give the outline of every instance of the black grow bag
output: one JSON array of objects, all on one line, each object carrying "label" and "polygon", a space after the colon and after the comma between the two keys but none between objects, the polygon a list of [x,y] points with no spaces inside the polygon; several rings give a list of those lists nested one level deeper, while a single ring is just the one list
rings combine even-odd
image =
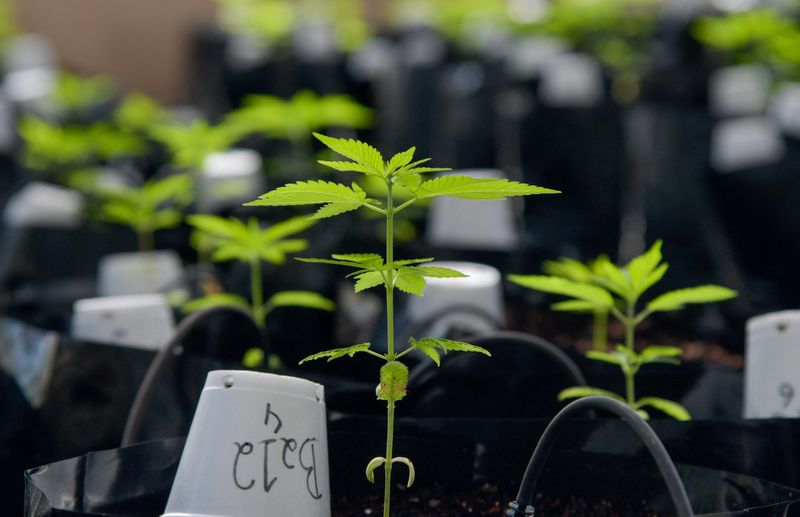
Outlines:
[{"label": "black grow bag", "polygon": [[[125,448],[97,452],[29,470],[25,476],[26,516],[36,517],[68,515],[145,517],[158,516],[163,512],[180,457],[183,438],[138,443]],[[412,458],[417,468],[417,484],[396,498],[413,497],[420,486],[477,487],[489,480],[501,487],[518,483],[533,445],[540,434],[529,426],[500,425],[497,420],[476,422],[427,420],[399,422],[396,437],[396,450]],[[591,433],[587,442],[586,427],[604,427],[615,420],[576,421],[559,439],[558,450],[553,452],[540,485],[542,491],[559,497],[577,493],[589,500],[598,497],[613,501],[635,494],[637,499],[645,498],[651,508],[662,508],[666,503],[666,490],[654,464],[639,453],[640,444],[620,427],[602,441],[605,446],[614,445],[619,449],[630,448],[623,455],[597,451],[596,436]],[[800,516],[800,491],[752,477],[718,470],[681,466],[679,472],[698,515],[743,516]],[[335,517],[337,501],[343,496],[358,497],[379,492],[381,488],[366,482],[363,470],[367,461],[382,450],[385,438],[378,419],[354,418],[330,422],[329,431],[332,497]],[[516,429],[517,441],[501,430]],[[436,515],[434,510],[424,515]]]}]

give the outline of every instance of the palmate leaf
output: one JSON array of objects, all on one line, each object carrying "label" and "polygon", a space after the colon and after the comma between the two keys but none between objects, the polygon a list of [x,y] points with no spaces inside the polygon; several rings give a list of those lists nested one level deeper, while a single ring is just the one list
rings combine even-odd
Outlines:
[{"label": "palmate leaf", "polygon": [[438,367],[440,364],[440,355],[439,351],[446,353],[449,351],[466,352],[479,353],[491,357],[491,353],[483,347],[464,342],[440,338],[423,338],[419,340],[410,337],[409,344],[411,347],[419,350],[434,361]]},{"label": "palmate leaf", "polygon": [[597,388],[580,386],[575,387],[571,387],[563,390],[558,394],[558,400],[561,401],[577,398],[581,398],[591,396],[606,396],[625,403],[625,399],[616,393],[610,391]]},{"label": "palmate leaf", "polygon": [[591,304],[596,308],[611,308],[614,303],[613,298],[604,288],[572,281],[564,278],[539,275],[509,275],[508,279],[513,282],[528,288],[553,294],[558,294],[572,297]]},{"label": "palmate leaf", "polygon": [[697,304],[717,302],[727,300],[736,297],[738,293],[731,289],[715,285],[704,285],[695,287],[681,289],[665,293],[651,301],[647,305],[647,310],[651,312],[658,312],[679,310],[687,304]]},{"label": "palmate leaf", "polygon": [[185,313],[189,313],[209,308],[223,306],[230,306],[240,308],[250,312],[250,307],[246,299],[238,295],[227,293],[216,293],[207,296],[192,300],[183,305],[180,309]]},{"label": "palmate leaf", "polygon": [[426,286],[425,280],[423,276],[410,270],[407,268],[402,268],[396,273],[394,286],[407,294],[412,294],[418,296],[423,296],[423,292]]},{"label": "palmate leaf", "polygon": [[401,271],[408,271],[419,274],[424,277],[433,278],[465,278],[469,276],[465,274],[453,269],[435,266],[412,266],[402,268]]},{"label": "palmate leaf", "polygon": [[279,307],[297,307],[322,310],[330,312],[335,310],[336,304],[331,300],[317,293],[309,291],[281,291],[271,296],[264,306],[267,312]]},{"label": "palmate leaf", "polygon": [[385,277],[381,272],[375,271],[367,271],[356,276],[355,292],[358,293],[385,283]]},{"label": "palmate leaf", "polygon": [[564,257],[556,261],[551,260],[543,262],[542,269],[547,275],[561,277],[574,281],[584,283],[588,283],[592,282],[594,274],[591,268],[578,260]]},{"label": "palmate leaf", "polygon": [[386,168],[387,170],[387,174],[390,174],[401,168],[406,166],[410,163],[414,156],[416,149],[415,147],[411,147],[411,148],[405,151],[396,154],[390,159],[388,164]]},{"label": "palmate leaf", "polygon": [[350,139],[334,138],[317,133],[313,133],[314,136],[330,149],[335,152],[360,164],[356,171],[379,176],[384,176],[384,163],[382,155],[373,147],[366,143]]},{"label": "palmate leaf", "polygon": [[677,420],[684,421],[691,420],[691,415],[685,407],[675,402],[666,399],[655,397],[645,397],[636,401],[636,405],[639,407],[647,406],[652,407],[660,411]]},{"label": "palmate leaf", "polygon": [[266,193],[261,196],[256,200],[245,204],[245,206],[292,206],[321,204],[334,206],[330,208],[323,207],[323,211],[318,211],[312,218],[319,218],[328,217],[356,209],[367,203],[366,193],[354,183],[351,188],[342,184],[320,180],[311,180],[309,181],[300,181],[288,184]]},{"label": "palmate leaf", "polygon": [[556,194],[560,191],[503,179],[483,178],[475,178],[463,175],[446,175],[423,182],[415,193],[419,199],[447,196],[468,199],[479,199],[496,200],[503,199],[509,196],[515,196],[539,194]]},{"label": "palmate leaf", "polygon": [[370,349],[371,343],[362,343],[346,347],[333,349],[320,352],[306,357],[299,362],[299,364],[315,360],[323,359],[327,359],[327,363],[345,356],[352,357],[357,353],[364,352]]},{"label": "palmate leaf", "polygon": [[662,264],[662,240],[657,240],[650,249],[643,254],[631,260],[625,267],[629,280],[632,295],[637,298],[654,284],[661,280],[668,268],[668,264]]},{"label": "palmate leaf", "polygon": [[611,262],[607,256],[601,256],[594,262],[595,282],[610,291],[625,299],[630,299],[634,294],[629,280],[624,271]]}]

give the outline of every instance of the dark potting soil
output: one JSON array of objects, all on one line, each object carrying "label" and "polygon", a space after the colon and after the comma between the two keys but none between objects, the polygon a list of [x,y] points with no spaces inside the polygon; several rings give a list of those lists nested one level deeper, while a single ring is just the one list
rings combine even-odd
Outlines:
[{"label": "dark potting soil", "polygon": [[[592,318],[588,316],[554,312],[546,309],[532,309],[529,305],[509,303],[507,313],[509,329],[539,336],[563,348],[582,353],[592,349]],[[712,339],[700,339],[655,318],[651,317],[642,322],[637,328],[636,337],[636,345],[637,349],[653,344],[679,347],[683,349],[681,361],[720,365],[734,369],[741,369],[744,364],[743,355],[732,351],[737,348],[735,343]],[[624,342],[625,330],[620,322],[610,318],[608,329],[608,346]]]},{"label": "dark potting soil", "polygon": [[[393,493],[391,513],[393,517],[453,517],[467,515],[500,517],[505,515],[508,503],[514,499],[516,492],[516,487],[509,486],[501,487],[490,483],[477,488],[468,490],[455,490],[442,486],[411,488],[397,487]],[[561,499],[555,498],[545,498],[539,493],[534,501],[537,517],[657,517],[657,513],[647,507],[646,502],[590,501],[575,497]],[[332,517],[357,517],[382,515],[382,496],[376,492],[373,496],[333,498],[332,506]]]}]

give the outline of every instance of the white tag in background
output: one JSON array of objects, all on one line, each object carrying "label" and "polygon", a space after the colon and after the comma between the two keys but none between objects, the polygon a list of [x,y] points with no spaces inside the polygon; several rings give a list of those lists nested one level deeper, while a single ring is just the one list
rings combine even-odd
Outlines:
[{"label": "white tag in background", "polygon": [[602,68],[599,62],[590,55],[577,53],[567,53],[553,56],[546,61],[542,69],[539,90],[540,99],[543,104],[554,107],[583,108],[596,106],[602,101],[604,93],[604,85]]},{"label": "white tag in background", "polygon": [[770,418],[779,417],[796,418],[800,417],[800,311],[784,311],[751,318],[747,324],[744,409],[744,418]]},{"label": "white tag in background", "polygon": [[58,333],[41,329],[13,319],[2,319],[0,323],[0,366],[14,378],[26,398],[33,408],[39,408],[44,402],[52,375],[58,349],[59,339]]},{"label": "white tag in background", "polygon": [[201,174],[198,179],[198,204],[203,212],[213,212],[223,208],[238,206],[257,197],[265,190],[262,173],[262,161],[260,156],[257,152],[246,149],[232,149],[224,152],[212,153],[206,156]]},{"label": "white tag in background", "polygon": [[780,127],[787,134],[796,138],[800,138],[800,83],[787,83],[781,86],[778,91],[774,93],[771,102],[769,111]]},{"label": "white tag in background", "polygon": [[118,296],[156,293],[166,291],[174,291],[182,289],[183,268],[178,254],[171,250],[160,250],[148,252],[134,252],[110,254],[103,257],[98,264],[98,296]]},{"label": "white tag in background", "polygon": [[770,117],[760,116],[724,120],[717,123],[712,130],[711,145],[711,161],[714,168],[720,172],[734,172],[739,170],[771,164],[780,161],[785,153],[785,146],[782,136]]},{"label": "white tag in background", "polygon": [[103,297],[79,300],[74,305],[71,329],[71,336],[77,340],[110,345],[124,346],[149,350],[159,350],[171,339],[175,329],[174,316],[163,294]]},{"label": "white tag in background", "polygon": [[331,517],[326,411],[323,386],[303,379],[249,371],[216,370],[209,373],[193,418],[163,517],[213,516],[226,517]]},{"label": "white tag in background", "polygon": [[721,68],[715,71],[709,79],[709,103],[713,114],[718,117],[757,115],[764,113],[768,102],[771,82],[771,76],[769,71],[765,66],[754,64],[752,65],[740,65]]},{"label": "white tag in background", "polygon": [[7,203],[3,216],[5,222],[9,227],[26,228],[36,227],[43,228],[52,228],[73,229],[79,227],[84,219],[84,198],[79,192],[43,182],[30,182],[11,197]]},{"label": "white tag in background", "polygon": [[567,43],[561,39],[543,36],[531,36],[517,41],[512,44],[506,59],[505,67],[508,75],[516,80],[524,81],[538,77],[545,64],[555,56],[564,54],[569,47]]},{"label": "white tag in background", "polygon": [[[511,251],[518,247],[518,234],[514,218],[512,200],[470,200],[448,197],[435,198],[428,211],[428,220],[426,239],[431,245],[451,249]],[[463,170],[453,174],[461,174],[476,178],[499,179],[506,179],[506,175],[500,171],[492,170]]]}]

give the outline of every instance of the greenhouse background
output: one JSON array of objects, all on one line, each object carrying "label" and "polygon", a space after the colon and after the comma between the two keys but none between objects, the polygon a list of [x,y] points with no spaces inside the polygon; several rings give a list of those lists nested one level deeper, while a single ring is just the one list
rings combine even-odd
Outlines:
[{"label": "greenhouse background", "polygon": [[[296,515],[367,515],[389,510],[376,471],[393,492],[396,515],[513,515],[516,489],[539,437],[572,400],[612,399],[633,412],[618,421],[593,414],[567,426],[554,473],[545,470],[534,503],[546,515],[667,515],[682,504],[670,487],[671,504],[655,465],[622,422],[641,418],[675,461],[696,515],[768,508],[777,516],[800,512],[800,365],[800,3],[794,0],[177,0],[5,0],[0,5],[0,487],[11,516],[200,514],[169,490],[182,474],[210,382],[262,383],[250,374],[297,377],[324,387],[324,410],[302,426],[322,425],[327,447],[321,485],[303,485],[326,508]],[[263,511],[225,505],[246,492],[249,463],[264,453],[263,496],[269,495],[268,446],[230,440],[238,447],[216,469],[233,472],[234,490],[206,503],[226,517],[249,517]],[[307,471],[297,437],[282,436],[285,477]],[[620,475],[619,486],[597,496],[597,484]],[[595,460],[597,473],[581,472],[581,453]],[[417,485],[401,487],[406,471],[416,464]],[[392,428],[398,448],[415,452],[392,458]]]}]

